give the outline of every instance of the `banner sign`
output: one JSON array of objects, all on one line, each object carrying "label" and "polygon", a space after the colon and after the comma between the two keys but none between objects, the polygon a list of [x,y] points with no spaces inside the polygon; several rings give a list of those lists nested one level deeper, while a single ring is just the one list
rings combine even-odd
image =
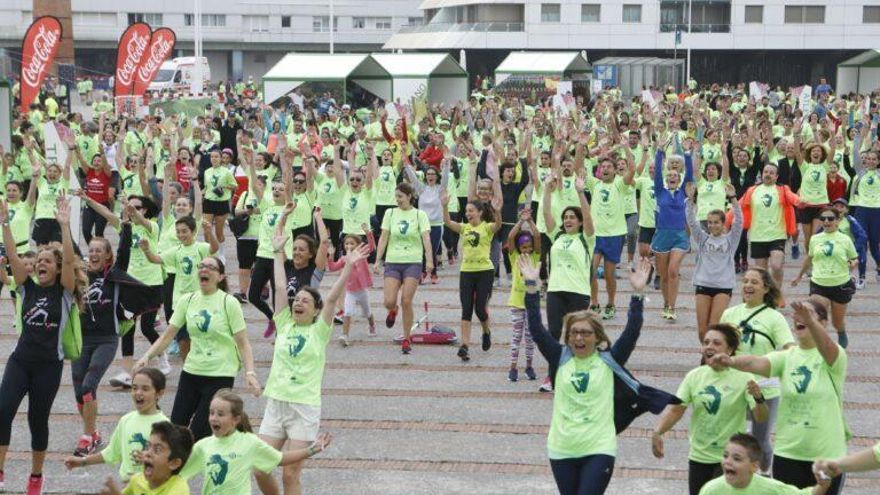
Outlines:
[{"label": "banner sign", "polygon": [[22,58],[20,78],[20,91],[21,111],[25,114],[38,95],[43,81],[56,55],[61,43],[62,33],[62,27],[60,21],[54,16],[44,16],[35,20],[28,29],[22,42]]},{"label": "banner sign", "polygon": [[150,45],[151,37],[151,29],[146,23],[134,23],[125,30],[120,38],[117,50],[117,60],[115,73],[114,96],[124,96],[132,94],[137,70]]},{"label": "banner sign", "polygon": [[142,96],[146,91],[162,64],[171,54],[176,42],[176,36],[173,30],[164,27],[152,32],[148,49],[136,72],[132,94],[136,96]]}]

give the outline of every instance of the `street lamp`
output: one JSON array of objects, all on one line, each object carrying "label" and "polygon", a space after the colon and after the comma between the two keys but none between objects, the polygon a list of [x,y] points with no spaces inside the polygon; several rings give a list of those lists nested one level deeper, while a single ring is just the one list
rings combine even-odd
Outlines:
[{"label": "street lamp", "polygon": [[201,0],[194,0],[193,20],[194,34],[194,49],[195,61],[193,71],[193,75],[190,88],[192,94],[198,94],[203,92],[203,79],[201,59],[202,55],[202,9]]}]

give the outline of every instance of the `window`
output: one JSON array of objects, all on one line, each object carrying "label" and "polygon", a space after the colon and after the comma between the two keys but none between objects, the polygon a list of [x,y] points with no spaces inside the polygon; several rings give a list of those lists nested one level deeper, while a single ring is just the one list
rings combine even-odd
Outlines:
[{"label": "window", "polygon": [[784,19],[785,23],[824,23],[825,19],[825,6],[809,6],[787,5],[785,9]]},{"label": "window", "polygon": [[641,23],[642,11],[642,6],[639,4],[623,4],[623,10],[622,21],[625,23]]},{"label": "window", "polygon": [[407,24],[407,25],[412,26],[419,26],[423,24],[423,18],[421,17],[408,17]]},{"label": "window", "polygon": [[269,32],[269,15],[245,15],[242,17],[244,30],[251,32]]},{"label": "window", "polygon": [[[330,32],[330,25],[329,16],[313,16],[313,32]],[[338,17],[334,16],[333,29],[334,33],[338,31]]]},{"label": "window", "polygon": [[863,6],[863,23],[880,23],[880,6]]},{"label": "window", "polygon": [[163,15],[159,13],[129,13],[127,16],[128,21],[128,25],[131,25],[140,22],[146,23],[151,26],[161,26],[163,21]]},{"label": "window", "polygon": [[[223,14],[202,14],[201,18],[203,27],[226,27],[226,16]],[[184,26],[194,26],[194,18],[193,14],[184,14]]]},{"label": "window", "polygon": [[390,31],[392,28],[392,17],[352,17],[352,28],[358,30],[370,29]]},{"label": "window", "polygon": [[601,4],[581,4],[581,22],[588,23],[596,23],[600,22]]},{"label": "window", "polygon": [[545,4],[541,4],[541,22],[560,22],[561,18],[561,8],[560,4],[556,3],[549,3]]},{"label": "window", "polygon": [[282,16],[281,19],[281,27],[284,28],[290,28],[291,26],[291,16]]},{"label": "window", "polygon": [[267,58],[265,52],[261,52],[259,53],[255,53],[254,56],[254,62],[257,63],[266,63]]},{"label": "window", "polygon": [[72,16],[73,22],[75,25],[86,26],[116,26],[117,22],[117,15],[114,13],[92,12],[74,12]]},{"label": "window", "polygon": [[745,23],[763,23],[763,5],[745,5]]},{"label": "window", "polygon": [[392,21],[391,17],[376,17],[375,20],[375,30],[391,30],[392,26]]},{"label": "window", "polygon": [[364,17],[353,17],[352,20],[352,25],[353,29],[365,29],[366,25],[366,18]]}]

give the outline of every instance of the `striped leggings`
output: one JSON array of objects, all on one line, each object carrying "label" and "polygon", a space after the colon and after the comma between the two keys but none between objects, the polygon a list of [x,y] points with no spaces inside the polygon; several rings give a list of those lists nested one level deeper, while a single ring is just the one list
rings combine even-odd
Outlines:
[{"label": "striped leggings", "polygon": [[525,350],[527,367],[531,366],[533,359],[535,347],[531,333],[528,327],[525,309],[511,308],[511,317],[513,328],[511,343],[511,365],[516,366],[518,361],[520,346],[524,336],[525,340]]}]

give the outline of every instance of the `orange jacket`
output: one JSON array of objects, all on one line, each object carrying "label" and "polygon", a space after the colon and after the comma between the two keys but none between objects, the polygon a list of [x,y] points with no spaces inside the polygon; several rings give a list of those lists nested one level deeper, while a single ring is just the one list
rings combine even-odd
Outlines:
[{"label": "orange jacket", "polygon": [[[786,234],[791,236],[797,233],[797,224],[795,216],[795,207],[800,201],[798,195],[792,192],[788,186],[781,186],[777,185],[776,188],[779,196],[779,200],[785,226]],[[739,200],[743,214],[743,229],[749,229],[752,220],[751,203],[752,194],[757,186],[751,186]],[[732,212],[728,212],[726,222],[729,229],[732,224],[733,219]]]}]

